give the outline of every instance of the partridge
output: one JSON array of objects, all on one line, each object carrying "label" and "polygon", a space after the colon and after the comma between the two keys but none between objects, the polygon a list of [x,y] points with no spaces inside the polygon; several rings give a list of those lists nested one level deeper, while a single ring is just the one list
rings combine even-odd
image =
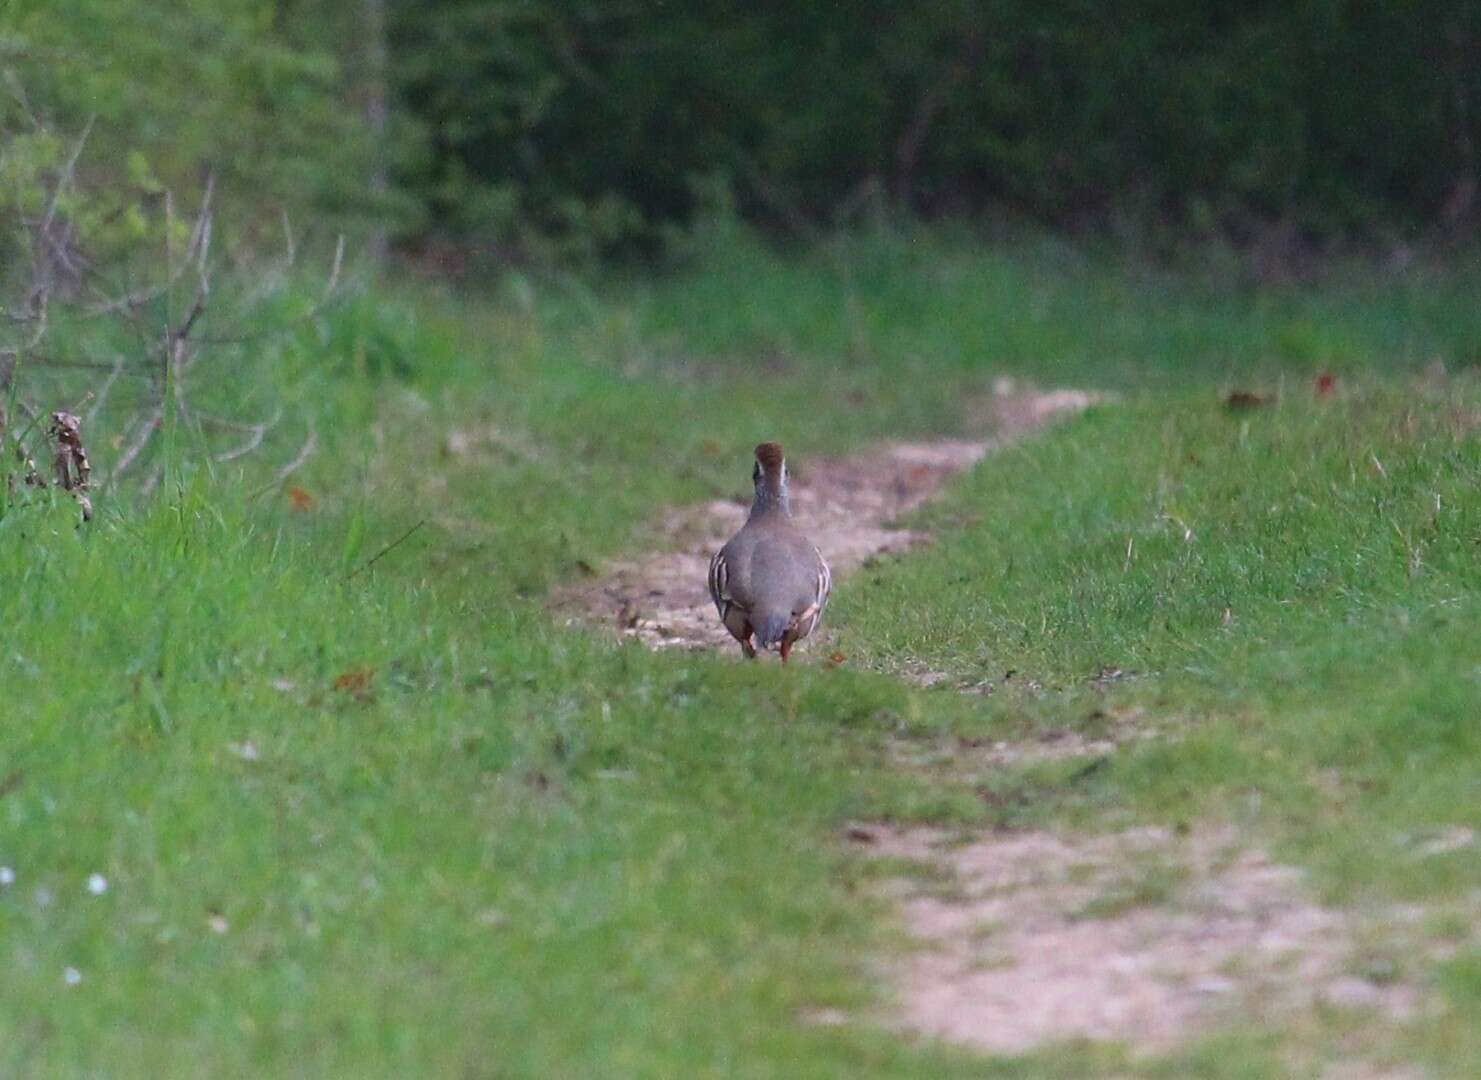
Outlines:
[{"label": "partridge", "polygon": [[793,523],[789,502],[787,469],[781,445],[769,441],[756,447],[753,477],[755,489],[754,501],[746,523],[711,560],[708,579],[710,593],[722,622],[748,658],[755,658],[758,648],[778,651],[785,664],[795,642],[809,635],[819,622],[831,591],[831,570],[818,549]]}]

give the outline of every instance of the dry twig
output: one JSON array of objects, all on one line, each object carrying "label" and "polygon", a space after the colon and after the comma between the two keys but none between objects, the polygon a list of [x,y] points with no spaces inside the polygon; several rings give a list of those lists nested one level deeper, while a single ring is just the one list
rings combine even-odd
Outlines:
[{"label": "dry twig", "polygon": [[[12,303],[0,304],[0,330],[9,327],[10,341],[0,342],[0,401],[32,422],[25,433],[7,429],[0,415],[0,451],[9,441],[22,467],[13,474],[38,487],[48,484],[26,447],[26,435],[49,415],[48,435],[55,443],[52,472],[58,485],[75,497],[91,517],[92,465],[81,439],[81,428],[96,423],[121,376],[148,379],[148,395],[112,444],[120,451],[105,481],[110,486],[141,466],[160,430],[176,415],[202,432],[233,433],[230,444],[205,448],[215,462],[237,461],[260,450],[281,419],[281,409],[267,420],[241,420],[211,415],[193,407],[190,394],[199,387],[191,374],[209,346],[239,344],[280,333],[320,316],[338,296],[344,261],[344,239],[338,239],[322,290],[304,315],[264,331],[241,332],[213,311],[214,174],[208,178],[181,245],[182,222],[173,192],[163,193],[163,252],[151,257],[156,280],[137,281],[128,257],[108,266],[99,265],[71,212],[79,164],[94,123],[90,119],[50,178],[36,215],[22,219],[28,263],[19,268],[24,276]],[[134,333],[137,355],[112,354],[104,359],[60,355],[58,348],[45,349],[53,325],[92,319],[115,319]],[[286,216],[283,221],[284,253],[279,266],[256,275],[249,289],[233,291],[232,309],[240,319],[289,283],[300,248]],[[45,413],[38,406],[38,371],[97,370],[99,383],[83,395],[75,385],[52,409],[75,400],[70,410]],[[302,447],[263,490],[280,484],[307,461],[318,445],[312,426]],[[26,121],[36,131],[46,130],[12,73],[0,73]],[[157,462],[140,487],[147,493],[156,486]]]},{"label": "dry twig", "polygon": [[317,448],[317,430],[311,427],[308,435],[298,454],[286,465],[277,472],[272,480],[257,491],[253,493],[253,498],[282,484],[310,458]]},{"label": "dry twig", "polygon": [[76,416],[68,412],[53,412],[48,433],[55,441],[54,471],[58,485],[73,495],[82,509],[84,523],[91,520],[93,509],[88,493],[92,468],[81,435],[81,424]]}]

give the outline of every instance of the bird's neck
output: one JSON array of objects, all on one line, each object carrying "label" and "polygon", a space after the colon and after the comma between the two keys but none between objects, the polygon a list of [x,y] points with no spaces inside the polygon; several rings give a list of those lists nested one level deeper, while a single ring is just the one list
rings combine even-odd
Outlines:
[{"label": "bird's neck", "polygon": [[750,515],[750,521],[769,516],[791,517],[789,494],[784,486],[776,489],[765,486],[758,486]]}]

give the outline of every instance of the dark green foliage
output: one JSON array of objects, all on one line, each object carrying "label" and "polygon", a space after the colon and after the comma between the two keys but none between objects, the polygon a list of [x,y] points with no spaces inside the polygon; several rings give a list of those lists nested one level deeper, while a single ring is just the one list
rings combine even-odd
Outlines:
[{"label": "dark green foliage", "polygon": [[454,4],[422,2],[401,7],[393,41],[408,107],[432,132],[429,168],[409,178],[449,228],[509,240],[517,222],[610,244],[696,212],[695,179],[720,173],[732,181],[744,210],[774,220],[829,219],[882,195],[915,211],[945,212],[1003,205],[1058,225],[1171,223],[1245,242],[1278,223],[1288,232],[1326,234],[1467,217],[1474,180],[1481,67],[1469,61],[1481,42],[1481,16],[1473,3],[1349,4],[1318,0],[1287,4],[961,0],[929,5],[642,3],[612,7],[571,1],[469,0]]},{"label": "dark green foliage", "polygon": [[[96,115],[90,181],[186,193],[210,169],[253,220],[276,226],[278,208],[333,216],[335,227],[384,222],[404,236],[495,254],[597,254],[656,246],[709,208],[733,202],[746,217],[800,231],[886,206],[934,216],[1006,211],[1068,229],[1108,229],[1128,237],[1212,238],[1269,247],[1353,234],[1393,241],[1429,229],[1467,227],[1475,222],[1476,147],[1481,131],[1481,5],[1430,0],[1388,4],[1303,0],[1290,3],[1047,0],[951,0],[910,6],[876,0],[823,4],[637,0],[620,6],[580,0],[160,0],[16,0],[0,9],[0,61],[53,131],[64,137]],[[392,120],[380,140],[366,118],[387,87]],[[385,10],[387,69],[379,74],[371,13]],[[28,130],[12,94],[0,105],[7,132]],[[10,148],[5,170],[24,175],[29,157]]]},{"label": "dark green foliage", "polygon": [[81,177],[86,186],[112,186],[132,197],[170,187],[180,196],[199,187],[208,171],[215,174],[226,204],[241,213],[246,201],[275,227],[279,209],[342,209],[364,199],[355,167],[365,152],[359,119],[347,97],[347,82],[337,60],[328,4],[312,2],[185,0],[116,3],[111,0],[18,0],[0,7],[0,45],[11,91],[0,97],[0,119],[7,134],[31,131],[38,122],[69,141],[91,116],[95,118]]}]

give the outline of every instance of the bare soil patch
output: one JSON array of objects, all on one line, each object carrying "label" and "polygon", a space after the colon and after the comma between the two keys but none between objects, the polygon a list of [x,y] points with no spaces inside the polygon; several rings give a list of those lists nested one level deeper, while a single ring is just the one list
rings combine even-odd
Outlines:
[{"label": "bare soil patch", "polygon": [[[936,782],[948,782],[975,787],[980,777],[1000,769],[1039,765],[1048,762],[1083,761],[1086,769],[1124,747],[1152,740],[1176,740],[1181,734],[1172,717],[1150,718],[1141,706],[1123,707],[1113,706],[1084,718],[1084,729],[1060,727],[1025,731],[1005,731],[1001,737],[989,738],[943,735],[933,738],[897,738],[888,745],[891,760],[900,767],[929,775]],[[943,683],[958,693],[987,693],[993,690],[980,684]]]},{"label": "bare soil patch", "polygon": [[1317,1008],[1355,1010],[1398,1022],[1413,1017],[1423,1003],[1418,986],[1391,972],[1365,972],[1358,945],[1374,924],[1318,904],[1308,897],[1299,871],[1242,846],[1233,830],[1138,829],[1095,838],[1037,832],[1002,834],[955,845],[942,833],[859,826],[848,833],[875,853],[928,862],[949,887],[895,881],[905,927],[921,942],[898,975],[902,1024],[911,1030],[999,1053],[1021,1053],[1043,1044],[1082,1039],[1124,1042],[1143,1052],[1162,1050],[1233,1017],[1280,1027],[1297,1011]]},{"label": "bare soil patch", "polygon": [[[884,443],[851,456],[792,462],[791,493],[794,516],[828,559],[836,576],[849,572],[871,557],[901,552],[926,539],[923,533],[896,526],[897,520],[936,496],[949,479],[973,466],[992,451],[1027,436],[1060,417],[1078,412],[1099,400],[1095,395],[1075,390],[1035,391],[1000,382],[983,411],[992,433],[988,438]],[[709,558],[745,520],[748,503],[719,500],[666,512],[658,527],[659,551],[645,558],[614,563],[598,579],[559,593],[553,605],[570,618],[604,624],[651,647],[702,649],[732,644],[716,617],[705,586]]]}]

